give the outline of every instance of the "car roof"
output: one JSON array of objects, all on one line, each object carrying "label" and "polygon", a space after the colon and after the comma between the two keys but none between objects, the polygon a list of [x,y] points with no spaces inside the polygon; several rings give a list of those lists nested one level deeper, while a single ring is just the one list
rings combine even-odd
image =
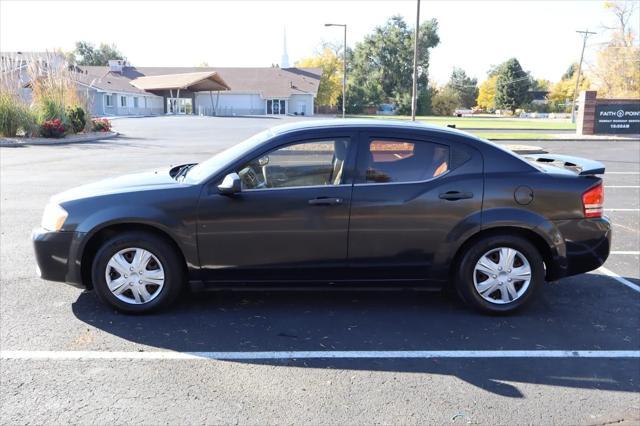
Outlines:
[{"label": "car roof", "polygon": [[350,118],[346,119],[319,119],[293,122],[273,127],[271,131],[276,135],[303,130],[313,129],[350,128],[398,129],[424,131],[440,132],[480,140],[472,135],[462,131],[447,127],[439,126],[422,122],[414,122],[402,120],[386,119],[361,119]]}]

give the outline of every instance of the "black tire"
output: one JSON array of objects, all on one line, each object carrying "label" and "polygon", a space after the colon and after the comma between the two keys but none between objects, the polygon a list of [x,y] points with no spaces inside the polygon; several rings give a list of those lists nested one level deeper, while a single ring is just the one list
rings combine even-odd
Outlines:
[{"label": "black tire", "polygon": [[[522,237],[510,235],[492,235],[477,240],[470,246],[466,248],[456,269],[455,284],[458,295],[468,305],[482,312],[492,314],[506,314],[516,311],[530,301],[544,281],[545,273],[543,259],[535,246]],[[515,249],[528,261],[531,271],[531,278],[528,286],[518,298],[507,303],[500,304],[491,302],[482,297],[476,288],[474,282],[475,267],[480,258],[490,251],[502,247]],[[496,295],[500,293],[492,293]]]},{"label": "black tire", "polygon": [[[174,247],[163,238],[148,232],[134,231],[136,232],[126,232],[115,236],[106,241],[98,250],[92,264],[92,280],[95,293],[101,301],[124,313],[133,314],[142,314],[157,311],[168,306],[175,301],[184,286],[184,267]],[[109,289],[105,275],[107,265],[112,257],[118,252],[128,248],[140,248],[148,251],[158,259],[164,271],[164,283],[158,294],[151,300],[145,303],[137,304],[128,303],[119,299]]]}]

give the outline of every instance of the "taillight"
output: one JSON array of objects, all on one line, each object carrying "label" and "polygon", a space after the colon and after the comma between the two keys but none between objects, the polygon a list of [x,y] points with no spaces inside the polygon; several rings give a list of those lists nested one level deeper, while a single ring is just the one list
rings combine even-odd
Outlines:
[{"label": "taillight", "polygon": [[600,184],[592,188],[585,192],[582,196],[584,215],[587,218],[597,218],[602,217],[603,210],[604,196],[604,188],[601,182]]}]

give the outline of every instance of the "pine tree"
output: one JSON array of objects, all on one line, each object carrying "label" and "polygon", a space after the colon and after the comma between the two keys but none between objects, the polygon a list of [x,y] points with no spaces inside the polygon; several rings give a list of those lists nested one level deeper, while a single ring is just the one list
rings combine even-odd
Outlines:
[{"label": "pine tree", "polygon": [[507,109],[514,113],[516,109],[527,103],[528,99],[528,92],[531,86],[531,77],[522,68],[517,59],[511,58],[500,67],[500,71],[497,78],[496,85],[496,91],[495,100],[496,108],[503,109]]}]

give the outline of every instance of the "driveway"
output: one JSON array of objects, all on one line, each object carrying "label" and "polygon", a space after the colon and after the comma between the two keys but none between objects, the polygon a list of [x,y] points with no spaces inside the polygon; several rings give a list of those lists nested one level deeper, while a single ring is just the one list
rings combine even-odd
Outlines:
[{"label": "driveway", "polygon": [[113,175],[203,159],[265,128],[299,119],[175,117],[114,119],[114,127],[122,137],[93,143],[3,149],[0,153],[1,232],[0,293],[0,420],[1,424],[122,423],[360,424],[365,423],[595,424],[640,422],[640,359],[627,354],[640,350],[640,164],[640,142],[536,141],[550,152],[590,157],[607,164],[605,208],[614,221],[614,251],[603,270],[547,284],[532,304],[514,317],[481,316],[440,293],[272,292],[201,293],[185,296],[174,310],[147,316],[123,316],[98,303],[94,295],[65,285],[37,279],[29,234],[37,226],[48,197],[62,190]]}]

